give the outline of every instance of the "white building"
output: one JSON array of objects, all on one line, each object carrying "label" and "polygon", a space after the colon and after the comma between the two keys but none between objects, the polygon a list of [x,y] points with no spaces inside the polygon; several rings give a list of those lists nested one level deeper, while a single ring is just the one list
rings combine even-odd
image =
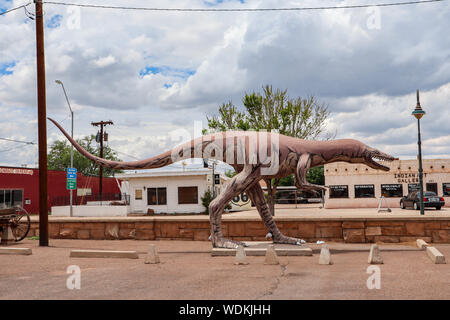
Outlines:
[{"label": "white building", "polygon": [[[207,190],[212,191],[212,170],[207,169],[185,170],[167,170],[155,169],[144,172],[130,173],[116,175],[115,177],[128,184],[128,190],[130,197],[130,213],[147,213],[150,208],[156,213],[201,213],[205,211],[201,199]],[[223,183],[230,178],[216,172],[216,177],[215,190],[216,194],[220,194]]]}]

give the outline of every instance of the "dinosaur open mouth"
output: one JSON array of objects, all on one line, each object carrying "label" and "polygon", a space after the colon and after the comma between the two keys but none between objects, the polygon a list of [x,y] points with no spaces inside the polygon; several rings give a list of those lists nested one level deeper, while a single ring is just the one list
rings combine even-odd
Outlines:
[{"label": "dinosaur open mouth", "polygon": [[370,152],[368,155],[367,159],[369,163],[369,166],[375,169],[377,169],[385,171],[389,171],[391,168],[379,162],[392,162],[395,158],[387,154],[383,153],[379,151],[374,151],[376,152]]}]

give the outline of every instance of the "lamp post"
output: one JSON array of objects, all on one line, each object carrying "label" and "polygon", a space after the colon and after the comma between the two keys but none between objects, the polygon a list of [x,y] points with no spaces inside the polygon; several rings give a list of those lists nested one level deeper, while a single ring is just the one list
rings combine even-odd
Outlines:
[{"label": "lamp post", "polygon": [[421,141],[420,120],[425,114],[425,112],[421,107],[419,97],[419,90],[417,90],[417,104],[415,109],[412,113],[413,116],[417,119],[418,127],[418,152],[419,168],[419,172],[420,194],[420,214],[424,216],[424,201],[423,196],[424,198],[423,181],[423,173],[422,162]]},{"label": "lamp post", "polygon": [[[59,80],[55,80],[56,83],[61,85],[64,92],[65,97],[71,113],[71,136],[73,139],[73,132],[74,122],[73,111],[71,108],[69,100],[67,96],[63,82]],[[71,188],[70,193],[70,215],[72,218],[73,214],[73,206],[72,208],[73,202],[73,191]],[[71,158],[70,165],[72,169],[73,167],[73,158],[74,148],[72,145],[71,152]]]}]

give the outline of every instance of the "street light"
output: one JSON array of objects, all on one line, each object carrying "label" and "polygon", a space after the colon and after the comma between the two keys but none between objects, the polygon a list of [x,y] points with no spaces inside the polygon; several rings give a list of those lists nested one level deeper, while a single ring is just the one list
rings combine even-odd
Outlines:
[{"label": "street light", "polygon": [[421,141],[420,120],[425,114],[425,112],[421,107],[419,97],[419,90],[417,90],[417,104],[415,109],[412,113],[413,116],[417,119],[418,127],[418,152],[419,168],[419,172],[420,194],[420,214],[424,216],[424,204],[423,175],[422,162]]},{"label": "street light", "polygon": [[[64,92],[65,97],[71,113],[71,136],[73,139],[73,132],[74,122],[73,111],[70,104],[69,100],[67,96],[63,82],[59,80],[55,80],[55,84],[56,83],[61,85]],[[72,195],[73,190],[71,188],[70,191],[70,215],[72,218],[73,214],[73,210],[72,206],[73,202],[73,193]],[[71,161],[70,165],[72,169],[73,167],[73,156],[74,148],[72,144],[71,153]]]}]

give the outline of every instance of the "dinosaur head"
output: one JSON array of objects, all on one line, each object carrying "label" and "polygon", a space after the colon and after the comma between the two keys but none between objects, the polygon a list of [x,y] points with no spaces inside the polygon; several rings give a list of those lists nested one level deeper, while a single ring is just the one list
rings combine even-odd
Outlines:
[{"label": "dinosaur head", "polygon": [[329,163],[341,161],[351,163],[359,163],[364,164],[374,169],[379,170],[388,171],[391,169],[377,161],[383,161],[390,162],[394,160],[394,157],[379,150],[368,146],[358,140],[348,139],[340,139],[342,140],[328,141],[329,145],[328,152],[322,153],[324,162]]},{"label": "dinosaur head", "polygon": [[371,168],[385,171],[389,171],[391,169],[390,168],[378,162],[379,161],[385,161],[390,162],[394,160],[392,156],[382,152],[377,149],[369,147],[369,146],[363,144],[362,158],[363,160],[361,163],[365,164]]}]

